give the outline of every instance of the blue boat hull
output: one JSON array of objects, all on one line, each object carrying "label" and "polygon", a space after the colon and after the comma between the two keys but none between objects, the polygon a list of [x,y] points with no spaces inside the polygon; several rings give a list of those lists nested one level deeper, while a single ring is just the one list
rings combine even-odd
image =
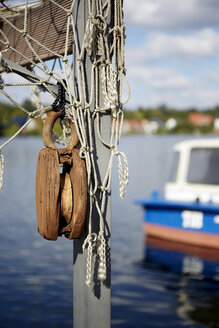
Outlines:
[{"label": "blue boat hull", "polygon": [[188,245],[177,243],[170,241],[159,239],[152,237],[148,237],[145,246],[145,261],[148,263],[155,264],[162,269],[174,272],[186,274],[191,275],[200,279],[206,278],[211,279],[218,279],[217,275],[219,271],[219,249],[207,248],[200,247]]},{"label": "blue boat hull", "polygon": [[156,237],[170,240],[184,243],[207,247],[219,248],[219,206],[215,205],[211,203],[203,204],[196,202],[192,203],[168,201],[164,199],[156,198],[152,199],[140,200],[136,202],[145,208],[144,217],[144,225],[147,235],[151,235]]}]

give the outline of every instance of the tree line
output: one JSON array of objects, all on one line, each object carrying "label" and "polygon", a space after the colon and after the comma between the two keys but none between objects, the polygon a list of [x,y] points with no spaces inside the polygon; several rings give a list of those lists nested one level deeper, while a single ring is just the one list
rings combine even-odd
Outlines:
[{"label": "tree line", "polygon": [[[167,131],[164,126],[158,129],[157,133],[196,133],[194,132],[203,133],[213,133],[214,131],[213,123],[206,126],[195,127],[187,120],[189,113],[196,113],[201,112],[202,114],[206,114],[211,115],[214,119],[219,117],[219,106],[203,110],[199,110],[195,108],[180,110],[161,105],[155,108],[146,108],[140,107],[134,110],[124,109],[124,118],[127,119],[144,120],[157,119],[161,121],[165,124],[169,118],[173,118],[177,121],[177,125],[171,131]],[[27,115],[18,108],[12,105],[5,103],[0,103],[0,136],[10,136],[17,131],[22,124],[27,120]],[[39,119],[34,129],[24,131],[23,134],[34,135],[42,135],[42,121],[43,120]],[[29,111],[35,110],[35,106],[28,99],[23,102],[22,106]]]},{"label": "tree line", "polygon": [[[124,119],[146,120],[150,120],[154,118],[164,123],[164,126],[162,126],[158,129],[157,133],[180,133],[184,134],[186,133],[190,134],[195,133],[214,133],[214,126],[213,122],[210,124],[205,126],[201,126],[197,127],[188,121],[188,115],[191,113],[200,113],[212,116],[213,121],[215,118],[219,118],[219,106],[214,107],[202,110],[195,108],[184,109],[182,110],[177,109],[168,107],[164,105],[162,105],[155,108],[146,108],[140,107],[135,110],[128,110],[128,109],[124,111]],[[165,128],[165,124],[170,118],[174,118],[178,124],[174,128],[169,131]]]}]

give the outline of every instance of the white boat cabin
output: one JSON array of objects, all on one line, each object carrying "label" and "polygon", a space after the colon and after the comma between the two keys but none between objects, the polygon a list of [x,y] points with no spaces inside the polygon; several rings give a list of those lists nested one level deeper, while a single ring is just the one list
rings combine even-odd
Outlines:
[{"label": "white boat cabin", "polygon": [[191,140],[180,142],[174,146],[174,158],[170,181],[165,186],[165,198],[169,200],[182,201],[194,201],[219,203],[219,139],[198,139],[196,140]]}]

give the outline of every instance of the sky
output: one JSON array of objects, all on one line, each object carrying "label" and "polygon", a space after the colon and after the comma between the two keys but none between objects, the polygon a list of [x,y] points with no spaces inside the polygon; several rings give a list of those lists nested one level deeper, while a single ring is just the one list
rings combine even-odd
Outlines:
[{"label": "sky", "polygon": [[134,109],[140,106],[145,107],[152,107],[163,105],[179,109],[187,109],[193,107],[201,109],[205,109],[219,104],[219,0],[124,0],[124,10],[125,22],[127,30],[126,53],[126,63],[128,76],[131,88],[131,99],[126,108]]},{"label": "sky", "polygon": [[[219,0],[124,0],[124,15],[127,32],[126,49],[126,59],[127,73],[131,89],[131,99],[125,108],[134,109],[141,107],[153,107],[164,105],[178,109],[188,109],[193,107],[204,109],[219,105]],[[20,91],[15,90],[15,96],[21,96]],[[0,101],[4,100],[0,95]]]}]

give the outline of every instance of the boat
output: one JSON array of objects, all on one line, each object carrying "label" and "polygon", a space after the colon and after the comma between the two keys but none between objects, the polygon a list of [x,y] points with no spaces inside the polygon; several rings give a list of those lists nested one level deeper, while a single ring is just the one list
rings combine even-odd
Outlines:
[{"label": "boat", "polygon": [[155,266],[159,269],[180,274],[191,276],[192,278],[203,279],[210,279],[218,281],[219,277],[219,249],[203,247],[185,244],[158,238],[152,236],[148,236],[145,241],[144,248],[144,262],[153,267]]},{"label": "boat", "polygon": [[144,229],[147,235],[176,242],[204,247],[219,248],[219,140],[210,138],[208,139],[198,139],[188,140],[178,143],[174,146],[173,167],[172,166],[170,181],[165,185],[163,198],[156,191],[152,195],[149,199],[137,200],[136,203],[144,207]]},{"label": "boat", "polygon": [[[142,263],[143,268],[150,272],[156,273],[154,277],[159,287],[162,287],[162,291],[166,289],[170,291],[174,301],[173,306],[178,318],[186,327],[205,327],[209,326],[218,327],[218,310],[219,294],[217,294],[219,277],[219,249],[207,248],[191,245],[184,244],[148,236],[145,240],[144,249],[144,257]],[[175,323],[174,327],[178,327],[183,325]],[[211,294],[214,290],[214,295]]]}]

